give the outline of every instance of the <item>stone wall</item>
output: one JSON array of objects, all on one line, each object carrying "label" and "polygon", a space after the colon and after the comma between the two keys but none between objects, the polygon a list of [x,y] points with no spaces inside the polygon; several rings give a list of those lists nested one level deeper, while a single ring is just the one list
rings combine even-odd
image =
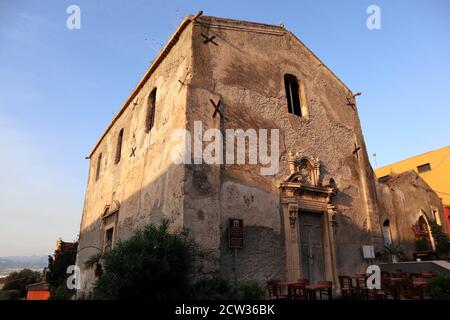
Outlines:
[{"label": "stone wall", "polygon": [[[366,150],[357,112],[351,92],[292,34],[280,27],[207,17],[201,17],[195,22],[193,34],[193,76],[188,99],[188,127],[192,128],[194,121],[202,121],[205,130],[209,128],[225,129],[276,128],[280,130],[280,170],[275,176],[264,176],[260,174],[261,165],[235,165],[189,166],[186,172],[185,225],[191,229],[206,249],[212,252],[210,270],[217,268],[224,277],[236,277],[240,280],[254,279],[262,281],[272,278],[286,278],[284,224],[280,206],[278,186],[288,175],[287,153],[300,151],[320,160],[322,170],[321,180],[325,185],[333,179],[339,191],[335,201],[337,214],[335,231],[337,268],[339,273],[355,273],[365,270],[361,250],[362,244],[371,244],[380,233],[377,217],[373,215],[376,206],[374,181]],[[302,118],[288,113],[283,76],[287,73],[295,74],[304,87],[309,115]],[[234,252],[227,247],[227,226],[229,218],[243,218],[245,229],[245,248],[237,250],[236,275],[233,270]],[[224,118],[217,115],[213,118],[214,107],[210,101],[221,101]],[[205,43],[203,35],[214,38],[216,44],[209,42]],[[355,147],[360,147],[360,151],[354,152]]]},{"label": "stone wall", "polygon": [[[430,206],[438,206],[438,199],[421,180],[408,175],[391,180],[386,184],[378,184],[370,165],[353,94],[318,58],[291,33],[281,27],[209,17],[201,17],[196,20],[184,20],[166,47],[127,100],[90,155],[90,170],[81,225],[77,264],[82,270],[82,287],[78,297],[88,293],[95,280],[94,271],[83,266],[87,260],[102,249],[104,244],[103,215],[107,207],[119,209],[114,241],[127,238],[137,229],[149,223],[159,224],[164,217],[170,219],[172,231],[186,226],[196,239],[206,256],[199,266],[199,277],[217,275],[233,280],[256,280],[262,283],[272,278],[287,279],[287,236],[289,224],[281,203],[279,187],[291,173],[288,163],[289,153],[299,153],[318,160],[320,173],[317,187],[331,187],[337,192],[332,202],[334,213],[325,233],[334,240],[323,245],[332,256],[334,282],[337,274],[352,274],[364,272],[367,264],[362,257],[362,245],[375,245],[378,252],[382,247],[382,222],[388,217],[395,222],[395,237],[403,241],[409,250],[410,235],[408,231],[420,207],[429,212]],[[224,134],[226,129],[279,129],[279,170],[273,175],[262,175],[261,169],[268,166],[260,164],[209,164],[205,163],[174,165],[171,154],[178,141],[173,141],[172,135],[176,129],[188,129],[193,139],[194,133],[201,134],[212,128],[218,129]],[[284,79],[284,74],[294,74],[300,82],[305,111],[302,117],[288,113]],[[228,249],[228,222],[230,218],[244,219],[244,248],[235,250]],[[149,133],[145,129],[149,93],[157,87],[155,125]],[[124,129],[121,161],[115,164],[118,133]],[[102,154],[100,178],[96,179],[97,159]],[[202,132],[196,132],[196,124],[201,123]],[[219,113],[214,107],[220,102]],[[191,150],[192,157],[195,161],[195,151]],[[203,148],[211,142],[203,142]]]},{"label": "stone wall", "polygon": [[[77,257],[77,264],[82,270],[82,287],[78,294],[81,296],[89,291],[95,279],[93,270],[84,267],[85,262],[102,248],[104,233],[101,217],[105,210],[105,206],[116,207],[120,205],[117,227],[115,228],[114,241],[128,238],[133,231],[149,223],[159,224],[163,218],[167,218],[172,222],[171,226],[175,229],[181,228],[183,224],[184,166],[172,165],[170,154],[176,142],[171,140],[173,130],[185,127],[186,111],[187,87],[177,80],[188,80],[192,54],[191,41],[191,27],[188,26],[169,53],[147,80],[141,81],[142,86],[132,92],[135,96],[129,104],[125,104],[93,152],[90,157],[90,168],[80,232],[79,247],[80,252]],[[147,133],[145,128],[149,93],[157,87],[154,127]],[[122,128],[124,131],[121,161],[115,164],[118,134]],[[101,153],[102,157],[99,179],[96,180],[97,161]]]},{"label": "stone wall", "polygon": [[[432,209],[438,210],[442,222],[444,219],[442,204],[440,198],[416,172],[412,171],[408,171],[401,174],[391,174],[389,178],[381,183],[377,183],[377,191],[379,206],[379,219],[381,227],[384,221],[389,220],[393,243],[402,246],[408,258],[412,259],[412,252],[415,251],[415,237],[411,227],[418,222],[419,217],[423,215],[428,221],[434,220]],[[445,224],[443,226],[445,232]]]}]

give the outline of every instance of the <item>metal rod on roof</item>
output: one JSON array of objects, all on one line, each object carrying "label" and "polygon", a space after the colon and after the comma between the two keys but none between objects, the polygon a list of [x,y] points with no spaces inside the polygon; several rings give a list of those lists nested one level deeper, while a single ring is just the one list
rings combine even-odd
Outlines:
[{"label": "metal rod on roof", "polygon": [[203,12],[201,9],[192,19],[192,20],[196,20],[197,18],[203,14]]}]

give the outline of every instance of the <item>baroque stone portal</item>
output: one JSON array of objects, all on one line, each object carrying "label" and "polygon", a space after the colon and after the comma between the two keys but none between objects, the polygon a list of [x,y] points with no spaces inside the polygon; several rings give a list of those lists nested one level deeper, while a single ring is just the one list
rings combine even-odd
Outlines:
[{"label": "baroque stone portal", "polygon": [[288,279],[293,280],[300,278],[306,278],[313,282],[328,279],[334,279],[336,284],[337,278],[335,264],[335,252],[332,227],[332,220],[335,208],[331,201],[338,191],[331,185],[322,186],[319,159],[306,155],[302,152],[289,153],[288,163],[290,174],[279,186],[285,229],[285,233]]}]

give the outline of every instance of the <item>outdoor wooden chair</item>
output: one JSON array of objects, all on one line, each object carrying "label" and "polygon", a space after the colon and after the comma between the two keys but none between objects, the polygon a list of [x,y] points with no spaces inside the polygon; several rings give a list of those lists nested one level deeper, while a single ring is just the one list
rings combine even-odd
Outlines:
[{"label": "outdoor wooden chair", "polygon": [[353,287],[352,280],[350,276],[341,276],[343,275],[339,276],[338,275],[340,287],[342,295],[344,298],[345,299],[350,299],[354,297],[354,293],[355,291]]},{"label": "outdoor wooden chair", "polygon": [[431,296],[429,284],[429,278],[416,278],[413,280],[408,280],[405,292],[405,297],[409,299],[416,299],[423,300],[427,297],[431,298]]},{"label": "outdoor wooden chair", "polygon": [[267,288],[270,300],[286,300],[288,299],[288,295],[282,294],[281,291],[281,286],[278,284],[282,281],[280,280],[271,280],[267,282]]},{"label": "outdoor wooden chair", "polygon": [[356,284],[355,293],[358,299],[364,300],[368,300],[369,299],[369,295],[366,280],[367,282],[367,275],[365,274],[359,274],[355,275],[356,280]]},{"label": "outdoor wooden chair", "polygon": [[319,292],[320,300],[323,300],[323,296],[325,296],[329,299],[327,300],[332,300],[332,281],[319,281],[318,284],[321,285],[326,285],[326,288],[320,289]]},{"label": "outdoor wooden chair", "polygon": [[291,299],[296,300],[307,300],[307,297],[306,282],[302,281],[304,282],[300,282],[290,285],[289,288],[289,295]]}]

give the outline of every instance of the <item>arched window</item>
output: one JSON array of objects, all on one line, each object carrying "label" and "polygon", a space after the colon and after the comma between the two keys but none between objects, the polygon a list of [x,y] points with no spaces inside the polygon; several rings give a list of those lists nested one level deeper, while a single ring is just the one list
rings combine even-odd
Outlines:
[{"label": "arched window", "polygon": [[392,237],[390,227],[390,223],[389,219],[386,219],[383,223],[383,234],[384,246],[389,247],[392,243]]},{"label": "arched window", "polygon": [[122,148],[123,138],[124,129],[121,129],[118,136],[117,141],[116,151],[115,164],[119,163],[121,159]]},{"label": "arched window", "polygon": [[428,224],[424,215],[421,215],[418,220],[418,224],[419,230],[422,234],[421,238],[424,243],[425,243],[426,249],[427,250],[434,250],[434,244],[432,238],[432,236],[429,229]]},{"label": "arched window", "polygon": [[308,109],[307,107],[305,91],[303,83],[298,81],[296,76],[291,74],[285,74],[284,79],[288,108],[288,112],[292,114],[296,115],[300,117],[308,117]]},{"label": "arched window", "polygon": [[147,105],[147,111],[146,118],[145,131],[147,134],[151,130],[154,124],[154,120],[156,107],[156,96],[157,90],[155,87],[150,93],[148,98]]},{"label": "arched window", "polygon": [[97,181],[99,179],[101,166],[102,154],[103,153],[100,153],[97,160],[96,172],[95,179]]}]

